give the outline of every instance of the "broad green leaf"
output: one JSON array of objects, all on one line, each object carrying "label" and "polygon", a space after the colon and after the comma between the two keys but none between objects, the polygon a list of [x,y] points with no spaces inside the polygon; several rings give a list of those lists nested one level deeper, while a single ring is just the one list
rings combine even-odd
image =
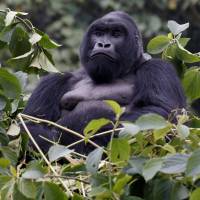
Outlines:
[{"label": "broad green leaf", "polygon": [[177,45],[178,48],[176,50],[176,54],[177,58],[178,58],[182,61],[186,63],[191,63],[200,62],[200,56],[196,54],[194,54],[185,49],[180,43],[177,43],[178,47]]},{"label": "broad green leaf", "polygon": [[181,38],[178,40],[182,47],[185,47],[188,43],[190,40],[190,38]]},{"label": "broad green leaf", "polygon": [[25,195],[21,193],[17,187],[17,185],[16,183],[14,188],[13,195],[13,200],[19,200],[17,199],[22,200],[33,200],[31,199],[26,197]]},{"label": "broad green leaf", "polygon": [[76,193],[73,193],[73,195],[72,200],[84,200],[84,197]]},{"label": "broad green leaf", "polygon": [[29,42],[33,45],[40,41],[42,37],[42,36],[37,33],[32,33],[34,34],[30,37]]},{"label": "broad green leaf", "polygon": [[74,151],[72,150],[71,150],[64,146],[56,144],[56,145],[51,146],[48,152],[49,161],[52,162],[57,160],[70,154],[72,154],[70,153]]},{"label": "broad green leaf", "polygon": [[189,23],[182,24],[178,24],[178,23],[172,20],[170,20],[169,22],[168,20],[168,25],[167,25],[170,30],[174,35],[178,35],[180,33],[184,31],[189,27]]},{"label": "broad green leaf", "polygon": [[186,170],[186,175],[189,176],[196,176],[200,175],[200,149],[196,149],[189,158],[187,163]]},{"label": "broad green leaf", "polygon": [[0,112],[1,111],[6,107],[7,101],[6,97],[2,94],[1,93],[4,93],[0,91]]},{"label": "broad green leaf", "polygon": [[111,147],[111,154],[110,161],[116,163],[114,162],[127,161],[129,159],[130,155],[130,146],[128,142],[128,139],[122,138],[113,138],[112,142],[110,143],[112,144]]},{"label": "broad green leaf", "polygon": [[45,173],[47,172],[46,168],[44,168],[39,162],[36,162],[32,163],[27,167],[25,171],[22,175],[22,178],[27,179],[36,179],[44,177]]},{"label": "broad green leaf", "polygon": [[18,98],[20,96],[21,92],[21,87],[19,81],[16,76],[15,76],[6,70],[1,68],[0,71],[0,88],[1,86],[6,97],[14,99],[14,98]]},{"label": "broad green leaf", "polygon": [[111,123],[111,121],[107,119],[103,118],[99,118],[101,119],[95,119],[90,121],[84,129],[84,134],[86,137],[86,143],[87,141],[90,136],[95,134],[99,130],[106,125],[109,125],[107,124]]},{"label": "broad green leaf", "polygon": [[168,124],[165,119],[161,116],[153,113],[151,113],[143,115],[136,120],[135,124],[140,127],[140,130],[158,129],[162,129],[166,127]]},{"label": "broad green leaf", "polygon": [[[17,23],[14,23],[10,25],[5,27],[3,26],[0,32],[0,41],[2,41],[8,44],[8,42],[9,44],[12,36],[12,32],[13,33],[15,26],[16,28]],[[0,27],[1,29],[1,25]]]},{"label": "broad green leaf", "polygon": [[55,41],[51,40],[47,34],[44,34],[40,40],[39,43],[39,45],[46,49],[50,49],[60,47],[61,45],[56,43]]},{"label": "broad green leaf", "polygon": [[186,168],[186,166],[189,156],[185,154],[176,154],[174,155],[170,155],[165,157],[163,161],[163,165],[160,171],[167,174],[176,174],[185,172]]},{"label": "broad green leaf", "polygon": [[192,193],[191,192],[190,199],[188,200],[199,200],[200,194],[200,188],[195,189]]},{"label": "broad green leaf", "polygon": [[144,200],[144,199],[137,196],[128,196],[126,197],[125,197],[121,200]]},{"label": "broad green leaf", "polygon": [[20,179],[17,185],[18,186],[18,190],[27,198],[36,199],[36,196],[37,190],[35,182],[31,181],[33,180],[29,180],[21,178]]},{"label": "broad green leaf", "polygon": [[31,49],[30,51],[25,53],[25,54],[15,57],[11,58],[12,60],[16,60],[28,57],[32,54],[33,54],[34,50],[35,49]]},{"label": "broad green leaf", "polygon": [[159,172],[162,167],[163,161],[163,159],[161,158],[154,158],[146,162],[143,168],[143,176],[146,181],[148,181],[152,179],[156,174],[158,172]]},{"label": "broad green leaf", "polygon": [[7,159],[2,157],[1,159],[0,157],[0,167],[2,168],[6,168],[11,164],[10,160]]},{"label": "broad green leaf", "polygon": [[0,190],[1,190],[6,187],[10,185],[11,183],[12,185],[13,179],[11,176],[8,176],[0,175]]},{"label": "broad green leaf", "polygon": [[162,149],[163,149],[173,154],[176,153],[176,149],[171,145],[167,143],[163,146],[162,145]]},{"label": "broad green leaf", "polygon": [[140,128],[140,127],[132,123],[127,122],[123,122],[122,124],[124,128],[124,129],[120,131],[119,136],[120,137],[124,137],[128,136],[132,137],[136,135],[138,132],[139,134]]},{"label": "broad green leaf", "polygon": [[9,42],[9,46],[10,52],[11,52],[13,57],[17,57],[26,53],[30,51],[31,49],[31,45],[29,41],[29,38],[28,33],[23,30],[24,29],[20,27],[16,27],[12,34],[10,44]]},{"label": "broad green leaf", "polygon": [[164,139],[168,132],[169,133],[171,129],[171,127],[169,124],[167,127],[160,129],[154,130],[153,132],[154,140],[156,141],[160,139]]},{"label": "broad green leaf", "polygon": [[103,152],[103,148],[98,148],[89,153],[88,157],[87,155],[86,163],[86,167],[87,171],[93,174],[97,172],[102,156]]},{"label": "broad green leaf", "polygon": [[11,148],[7,146],[1,146],[0,148],[1,154],[2,152],[3,157],[11,161],[12,165],[14,166],[16,165],[18,161],[18,158],[17,153],[19,153],[15,150],[14,150]]},{"label": "broad green leaf", "polygon": [[57,185],[54,183],[49,182],[45,182],[44,185],[44,192],[45,200],[66,200],[68,199],[66,195],[62,189],[61,191],[61,188]]},{"label": "broad green leaf", "polygon": [[44,52],[41,52],[38,59],[39,64],[43,70],[50,72],[55,72],[55,73],[59,72],[52,63],[50,59],[49,61],[49,59],[45,54]]},{"label": "broad green leaf", "polygon": [[5,19],[5,26],[9,26],[13,21],[15,17],[17,14],[17,12],[13,11],[9,11],[6,16]]},{"label": "broad green leaf", "polygon": [[9,128],[7,132],[7,135],[14,136],[15,136],[19,135],[20,131],[20,127],[15,123],[12,123]]},{"label": "broad green leaf", "polygon": [[105,100],[104,102],[108,104],[112,109],[116,115],[116,116],[120,116],[122,114],[123,110],[117,102],[112,100]]},{"label": "broad green leaf", "polygon": [[184,89],[184,90],[186,94],[189,98],[190,100],[194,100],[198,98],[200,98],[200,68],[193,68],[188,70],[187,70],[185,74],[184,75],[183,81],[182,81]]},{"label": "broad green leaf", "polygon": [[162,52],[168,47],[170,40],[167,36],[161,35],[159,36],[158,36],[154,38],[148,43],[147,47],[147,51],[152,54],[158,54]]},{"label": "broad green leaf", "polygon": [[90,197],[98,197],[99,200],[107,199],[111,199],[112,195],[111,191],[109,191],[109,189],[100,185],[101,186],[96,187],[92,187],[92,189],[90,193],[89,194]]},{"label": "broad green leaf", "polygon": [[124,189],[127,184],[131,179],[132,177],[128,175],[123,175],[125,176],[121,177],[118,179],[117,180],[113,187],[113,191],[116,193],[121,194],[123,193]]},{"label": "broad green leaf", "polygon": [[187,126],[182,124],[178,124],[177,127],[177,131],[180,137],[184,139],[188,137],[190,133],[189,127],[187,127]]},{"label": "broad green leaf", "polygon": [[144,164],[147,160],[147,158],[143,157],[135,157],[131,158],[128,162],[128,166],[123,170],[128,174],[129,174],[133,175],[138,174],[142,175],[142,171]]}]

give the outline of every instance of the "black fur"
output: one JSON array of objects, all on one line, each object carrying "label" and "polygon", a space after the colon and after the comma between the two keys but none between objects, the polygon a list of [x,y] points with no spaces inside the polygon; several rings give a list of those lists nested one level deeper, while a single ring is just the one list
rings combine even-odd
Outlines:
[{"label": "black fur", "polygon": [[[51,120],[76,131],[82,133],[84,128],[90,120],[104,117],[113,120],[115,119],[114,112],[101,100],[108,99],[116,100],[120,105],[127,107],[122,119],[133,121],[143,114],[148,113],[156,113],[168,118],[172,110],[186,107],[185,99],[180,82],[173,66],[165,61],[158,59],[146,59],[143,52],[142,40],[137,27],[128,14],[118,11],[112,12],[97,20],[90,25],[83,39],[80,50],[80,56],[82,68],[72,73],[60,74],[52,74],[44,77],[33,93],[24,111],[27,114],[45,119]],[[30,130],[36,140],[45,152],[48,151],[49,144],[38,136],[41,135],[55,141],[59,139],[62,144],[67,145],[75,141],[79,138],[72,135],[49,126],[40,124],[27,123]],[[93,148],[88,144],[85,148],[84,142],[74,147],[78,152],[87,153]],[[96,139],[96,142],[101,145],[106,145],[109,140],[109,136]],[[95,33],[96,29],[103,30],[103,35]],[[119,27],[123,29],[120,33],[116,28]],[[116,37],[113,31],[118,31]],[[110,129],[108,125],[104,130]]]}]

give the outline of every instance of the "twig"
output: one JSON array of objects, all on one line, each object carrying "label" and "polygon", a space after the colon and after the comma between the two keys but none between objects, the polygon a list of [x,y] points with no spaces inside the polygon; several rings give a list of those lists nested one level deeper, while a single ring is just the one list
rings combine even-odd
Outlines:
[{"label": "twig", "polygon": [[[54,122],[47,120],[34,117],[24,114],[21,113],[20,115],[25,118],[27,119],[36,121],[37,120],[44,123],[50,124],[54,126],[70,133],[74,134],[76,136],[81,138],[85,140],[85,137],[79,133],[68,128],[62,126]],[[90,140],[88,140],[88,142],[97,148],[100,148],[100,146],[94,142]],[[106,153],[108,152],[104,150],[104,153]]]},{"label": "twig", "polygon": [[82,179],[76,178],[78,177],[66,176],[56,176],[50,175],[46,175],[45,178],[58,178],[67,179],[71,179],[77,181],[82,182],[86,184],[91,184],[89,182]]},{"label": "twig", "polygon": [[[32,136],[25,123],[24,122],[23,117],[22,119],[22,114],[19,113],[18,116],[17,116],[22,124],[23,127],[31,140],[35,146],[39,153],[40,153],[44,160],[47,164],[55,176],[58,176],[57,172],[54,169],[51,164],[42,151]],[[73,197],[73,195],[69,188],[68,188],[62,180],[63,179],[59,178],[58,179],[63,186],[65,188],[69,195]]]},{"label": "twig", "polygon": [[[45,137],[41,135],[38,136],[40,137],[46,141],[54,145],[58,144],[57,143],[53,141],[52,141]],[[86,158],[88,158],[86,156],[77,152],[73,151],[74,152],[70,152],[81,157]],[[68,146],[65,147],[68,148]]]}]

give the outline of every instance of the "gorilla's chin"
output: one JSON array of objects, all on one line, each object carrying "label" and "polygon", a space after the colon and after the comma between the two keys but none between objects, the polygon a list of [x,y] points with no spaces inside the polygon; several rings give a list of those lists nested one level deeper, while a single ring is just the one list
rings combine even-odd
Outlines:
[{"label": "gorilla's chin", "polygon": [[87,72],[92,79],[94,81],[97,83],[107,83],[112,82],[112,80],[116,78],[118,75],[118,70],[119,66],[117,66],[117,62],[113,60],[108,58],[105,56],[95,56],[94,58],[90,59],[86,65],[85,66]]}]

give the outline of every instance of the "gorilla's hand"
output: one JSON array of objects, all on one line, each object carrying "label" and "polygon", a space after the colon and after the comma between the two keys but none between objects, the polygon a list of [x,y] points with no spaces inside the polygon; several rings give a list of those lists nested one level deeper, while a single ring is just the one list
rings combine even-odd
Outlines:
[{"label": "gorilla's hand", "polygon": [[71,111],[64,111],[62,116],[60,120],[57,123],[67,127],[74,130],[78,131],[82,131],[87,124],[93,119],[106,118],[112,120],[114,120],[115,115],[114,114],[112,110],[105,102],[98,100],[90,100],[92,101],[87,101],[79,102],[77,106]]}]

